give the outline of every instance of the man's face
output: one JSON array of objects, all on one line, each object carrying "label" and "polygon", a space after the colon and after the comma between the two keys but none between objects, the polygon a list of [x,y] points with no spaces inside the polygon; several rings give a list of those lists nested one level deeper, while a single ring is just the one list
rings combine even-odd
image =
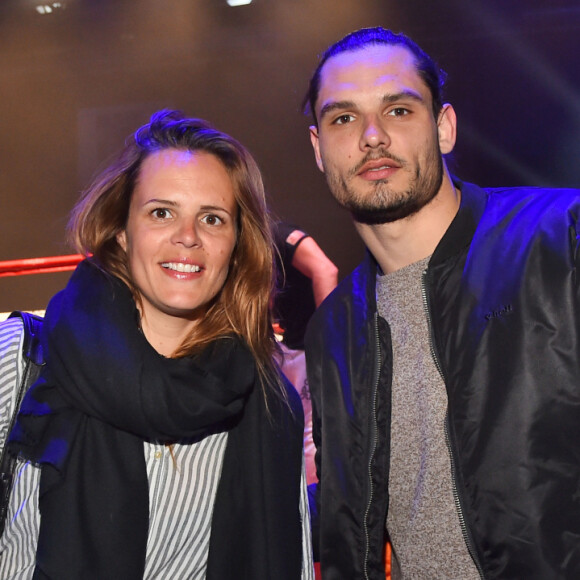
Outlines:
[{"label": "man's face", "polygon": [[[342,53],[330,58],[322,69],[319,94],[315,112],[319,126],[309,128],[318,166],[326,175],[331,192],[339,203],[351,212],[356,221],[369,224],[385,223],[402,219],[417,212],[436,196],[442,183],[443,169],[437,121],[433,118],[431,92],[417,73],[413,54],[402,46],[377,45],[350,52]],[[452,149],[445,140],[445,153]],[[445,107],[438,119],[445,118]]]}]

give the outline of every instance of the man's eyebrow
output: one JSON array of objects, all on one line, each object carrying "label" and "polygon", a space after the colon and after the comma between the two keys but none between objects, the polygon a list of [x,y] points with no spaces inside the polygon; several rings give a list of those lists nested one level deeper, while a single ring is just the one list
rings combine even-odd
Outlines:
[{"label": "man's eyebrow", "polygon": [[320,119],[329,114],[337,110],[355,109],[355,103],[352,101],[344,101],[332,101],[323,105],[320,111],[319,115]]},{"label": "man's eyebrow", "polygon": [[385,94],[382,100],[383,104],[391,104],[400,101],[410,100],[418,102],[425,102],[420,93],[410,90],[405,90],[397,93]]},{"label": "man's eyebrow", "polygon": [[[424,102],[424,100],[420,94],[420,93],[410,90],[406,90],[394,93],[385,94],[382,99],[382,104],[391,104],[400,101],[410,100],[418,102]],[[354,101],[346,100],[341,101],[331,101],[322,106],[319,114],[319,118],[322,119],[327,115],[335,111],[338,111],[350,109],[355,109],[356,105]]]}]

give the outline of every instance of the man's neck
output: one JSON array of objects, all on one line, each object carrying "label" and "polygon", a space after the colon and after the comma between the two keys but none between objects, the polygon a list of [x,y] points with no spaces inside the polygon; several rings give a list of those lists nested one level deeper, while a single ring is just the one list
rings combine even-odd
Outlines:
[{"label": "man's neck", "polygon": [[374,225],[368,225],[355,222],[355,226],[363,241],[378,263],[384,273],[393,272],[418,261],[432,254],[457,213],[460,202],[460,191],[455,188],[448,174],[445,173],[442,186],[435,198],[417,213],[404,219],[389,223]]}]

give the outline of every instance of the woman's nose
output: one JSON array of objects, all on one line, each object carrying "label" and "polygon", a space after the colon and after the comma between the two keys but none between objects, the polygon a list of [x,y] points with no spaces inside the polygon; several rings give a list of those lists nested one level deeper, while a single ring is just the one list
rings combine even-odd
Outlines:
[{"label": "woman's nose", "polygon": [[193,247],[201,245],[201,239],[195,222],[192,222],[188,220],[183,220],[178,224],[173,236],[173,242],[183,245],[185,247]]}]

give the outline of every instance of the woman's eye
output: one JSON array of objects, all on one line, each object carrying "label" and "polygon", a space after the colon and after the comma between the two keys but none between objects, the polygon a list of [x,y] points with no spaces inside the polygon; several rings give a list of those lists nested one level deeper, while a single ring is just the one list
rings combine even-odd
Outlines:
[{"label": "woman's eye", "polygon": [[171,214],[169,210],[165,208],[156,208],[150,213],[156,218],[161,219],[165,219],[171,217]]},{"label": "woman's eye", "polygon": [[223,223],[223,220],[218,216],[214,214],[210,214],[202,218],[202,222],[208,225],[219,225]]}]

